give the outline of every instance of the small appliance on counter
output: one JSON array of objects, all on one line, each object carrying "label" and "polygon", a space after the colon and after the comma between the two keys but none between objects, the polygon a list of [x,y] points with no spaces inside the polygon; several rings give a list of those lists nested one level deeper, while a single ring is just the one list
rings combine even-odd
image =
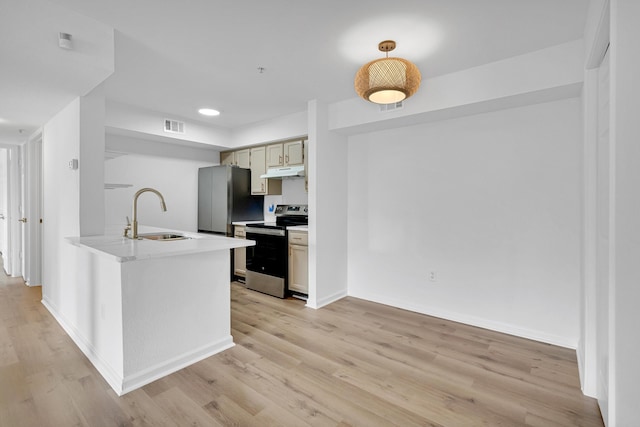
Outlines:
[{"label": "small appliance on counter", "polygon": [[285,299],[288,293],[288,251],[287,226],[308,225],[308,205],[277,205],[275,209],[276,223],[268,223],[248,224],[245,229],[247,239],[256,241],[255,246],[247,247],[246,254],[246,284],[247,288]]},{"label": "small appliance on counter", "polygon": [[200,168],[198,175],[198,231],[233,236],[233,230],[232,221],[259,221],[264,219],[263,211],[264,201],[264,196],[252,196],[250,191],[251,179],[250,170],[227,165]]}]

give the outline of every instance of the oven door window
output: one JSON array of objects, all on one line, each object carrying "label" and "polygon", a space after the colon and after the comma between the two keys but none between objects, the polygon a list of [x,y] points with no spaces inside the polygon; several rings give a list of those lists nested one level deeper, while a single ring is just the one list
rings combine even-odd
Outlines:
[{"label": "oven door window", "polygon": [[247,232],[245,238],[256,241],[256,246],[251,246],[246,248],[246,266],[247,270],[282,278],[284,278],[287,270],[287,239],[283,236],[273,236]]}]

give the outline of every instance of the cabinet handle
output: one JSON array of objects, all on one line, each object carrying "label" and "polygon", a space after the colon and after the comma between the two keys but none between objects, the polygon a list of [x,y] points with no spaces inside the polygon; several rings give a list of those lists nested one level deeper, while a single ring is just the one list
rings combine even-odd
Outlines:
[{"label": "cabinet handle", "polygon": [[262,182],[261,185],[261,191],[264,191],[264,182]]},{"label": "cabinet handle", "polygon": [[279,163],[282,163],[282,155],[279,155]]},{"label": "cabinet handle", "polygon": [[289,161],[289,156],[287,155],[285,155],[285,162],[288,163]]}]

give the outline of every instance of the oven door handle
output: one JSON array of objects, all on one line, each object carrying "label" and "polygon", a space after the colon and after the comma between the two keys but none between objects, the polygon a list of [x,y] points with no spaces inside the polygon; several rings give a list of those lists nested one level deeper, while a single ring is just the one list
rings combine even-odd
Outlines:
[{"label": "oven door handle", "polygon": [[247,226],[245,229],[245,234],[247,239],[252,240],[248,235],[249,233],[256,234],[276,236],[284,237],[286,234],[286,230],[280,229],[265,228],[249,227]]}]

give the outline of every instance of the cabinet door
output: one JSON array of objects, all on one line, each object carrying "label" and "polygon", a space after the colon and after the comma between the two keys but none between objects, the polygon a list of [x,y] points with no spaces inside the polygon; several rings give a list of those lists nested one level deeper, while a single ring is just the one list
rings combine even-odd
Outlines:
[{"label": "cabinet door", "polygon": [[279,167],[283,166],[283,144],[275,144],[266,146],[266,167],[269,168]]},{"label": "cabinet door", "polygon": [[235,163],[235,157],[234,152],[221,152],[220,155],[220,164],[223,165],[234,165]]},{"label": "cabinet door", "polygon": [[260,178],[261,175],[266,173],[266,150],[264,146],[262,147],[250,148],[250,155],[251,164],[250,162],[251,176],[251,193],[259,195],[267,193],[266,182],[268,180]]},{"label": "cabinet door", "polygon": [[250,167],[251,171],[251,194],[256,195],[275,195],[282,194],[282,180],[272,180],[259,178],[260,176],[266,173],[266,153],[267,151],[265,146],[250,148],[251,156],[251,163]]},{"label": "cabinet door", "polygon": [[248,149],[244,149],[235,152],[235,163],[233,163],[239,167],[249,169],[250,167],[250,150]]},{"label": "cabinet door", "polygon": [[[234,275],[242,277],[246,277],[246,248],[234,248]],[[234,231],[234,237],[240,239],[244,239],[246,238],[244,226],[235,226]]]},{"label": "cabinet door", "polygon": [[293,245],[289,245],[289,281],[288,286],[290,290],[301,293],[308,294],[308,246]]},{"label": "cabinet door", "polygon": [[283,144],[284,157],[284,166],[297,165],[303,165],[304,161],[303,150],[303,141],[294,141],[292,142],[288,142]]}]

